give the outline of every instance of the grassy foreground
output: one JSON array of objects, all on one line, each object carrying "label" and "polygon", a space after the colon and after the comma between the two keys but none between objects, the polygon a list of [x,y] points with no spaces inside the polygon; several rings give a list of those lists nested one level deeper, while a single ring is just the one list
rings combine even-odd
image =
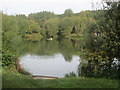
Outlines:
[{"label": "grassy foreground", "polygon": [[98,79],[90,78],[76,77],[72,77],[61,79],[52,79],[46,80],[40,79],[42,80],[38,79],[39,80],[32,79],[32,77],[31,76],[27,76],[18,74],[11,72],[7,71],[3,71],[3,84],[2,82],[3,88],[118,88],[118,80],[104,79]]}]

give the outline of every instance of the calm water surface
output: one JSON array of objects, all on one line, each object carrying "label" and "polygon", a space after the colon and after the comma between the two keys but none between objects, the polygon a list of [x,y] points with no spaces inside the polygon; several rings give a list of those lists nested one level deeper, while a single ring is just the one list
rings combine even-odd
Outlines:
[{"label": "calm water surface", "polygon": [[[63,39],[61,40],[54,40],[50,41],[42,40],[38,42],[26,41],[22,44],[19,50],[19,52],[20,58],[19,56],[20,63],[22,67],[33,75],[51,76],[59,77],[72,76],[76,76],[93,77],[118,78],[118,62],[116,65],[115,62],[111,63],[107,62],[109,63],[103,61],[103,62],[96,63],[96,61],[86,60],[82,60],[83,56],[78,56],[80,51],[84,48],[84,42],[76,40]],[[85,55],[84,57],[86,57]]]},{"label": "calm water surface", "polygon": [[78,67],[80,63],[80,57],[76,55],[75,56],[75,52],[72,44],[71,41],[67,40],[64,40],[60,42],[56,41],[52,40],[54,41],[48,41],[42,40],[44,41],[36,42],[28,42],[24,44],[24,49],[20,51],[22,51],[22,55],[19,57],[20,63],[23,68],[28,71],[33,75],[51,76],[62,77],[63,77],[67,74],[74,73],[77,75],[78,75]]},{"label": "calm water surface", "polygon": [[23,56],[20,57],[20,63],[22,66],[23,67],[33,75],[36,75],[49,76],[64,77],[65,75],[70,73],[73,72],[77,74],[77,72],[78,66],[80,62],[80,58],[78,56],[74,56],[72,57],[72,61],[70,62],[66,61],[62,55],[63,54],[58,53],[60,54],[56,54],[52,56],[46,56],[48,55],[43,56],[27,54]]}]

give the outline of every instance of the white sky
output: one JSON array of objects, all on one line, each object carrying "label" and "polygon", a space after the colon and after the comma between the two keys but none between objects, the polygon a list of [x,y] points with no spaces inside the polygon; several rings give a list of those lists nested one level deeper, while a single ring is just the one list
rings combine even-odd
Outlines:
[{"label": "white sky", "polygon": [[92,7],[92,3],[91,5],[92,1],[94,3],[102,1],[100,0],[0,0],[0,10],[1,10],[5,13],[14,15],[17,14],[25,14],[27,15],[31,13],[43,11],[49,11],[53,12],[57,14],[63,14],[65,10],[69,8],[73,10],[74,13],[77,13],[83,10],[90,10],[94,9]]}]

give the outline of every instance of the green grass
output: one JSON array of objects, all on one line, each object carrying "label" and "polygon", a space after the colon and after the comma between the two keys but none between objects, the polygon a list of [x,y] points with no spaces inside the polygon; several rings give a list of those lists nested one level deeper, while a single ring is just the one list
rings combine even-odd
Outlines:
[{"label": "green grass", "polygon": [[21,75],[17,73],[7,71],[3,71],[3,88],[117,88],[118,86],[118,80],[104,79],[98,79],[90,78],[76,77],[72,77],[61,79],[55,79],[47,80],[39,79],[35,80],[37,79],[32,79],[32,77],[30,76]]}]

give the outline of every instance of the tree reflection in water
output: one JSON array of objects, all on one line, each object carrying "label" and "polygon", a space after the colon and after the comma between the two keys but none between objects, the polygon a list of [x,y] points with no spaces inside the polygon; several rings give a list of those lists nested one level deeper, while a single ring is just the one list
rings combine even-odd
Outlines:
[{"label": "tree reflection in water", "polygon": [[[96,59],[92,60],[88,58],[95,58],[99,56],[93,56],[95,57],[90,56],[93,55],[88,51],[90,55],[89,56],[87,55],[82,55],[78,53],[82,53],[85,48],[85,42],[82,40],[66,39],[62,39],[60,40],[54,40],[50,41],[42,40],[38,42],[28,42],[30,41],[23,43],[23,44],[20,48],[19,52],[20,54],[20,55],[25,53],[28,52],[32,54],[41,55],[50,55],[50,56],[55,54],[57,53],[61,53],[65,59],[66,61],[71,62],[73,54],[74,55],[80,55],[81,60],[82,59],[78,67],[78,72],[76,73],[77,72],[72,72],[65,75],[66,77],[73,76],[71,77],[75,76],[92,77],[99,78],[103,77],[108,78],[116,78],[117,80],[119,73],[118,75],[119,71],[118,73],[119,66],[119,62],[117,60],[117,64],[115,61],[105,61],[104,58],[107,58],[105,57],[104,56],[103,60],[99,61]],[[84,59],[85,56],[85,61]]]}]

